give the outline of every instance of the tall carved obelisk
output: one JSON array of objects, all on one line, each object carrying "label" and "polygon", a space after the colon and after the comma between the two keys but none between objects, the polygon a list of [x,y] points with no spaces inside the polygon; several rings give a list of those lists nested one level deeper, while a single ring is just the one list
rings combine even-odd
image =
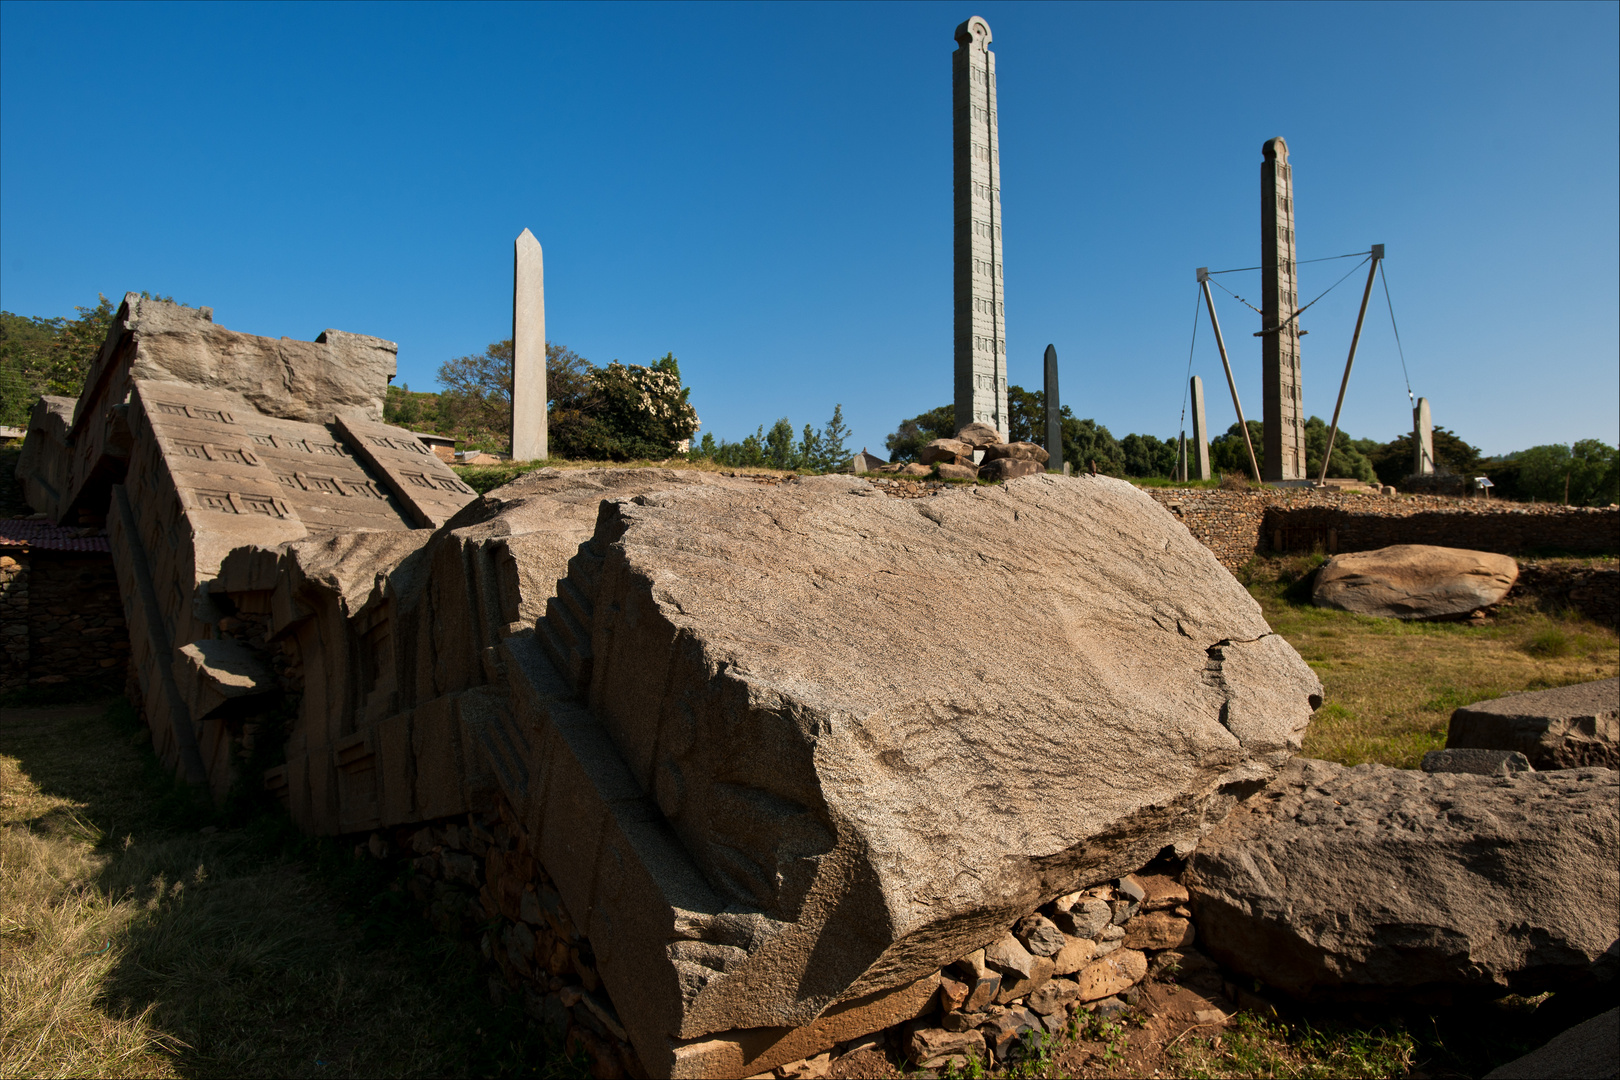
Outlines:
[{"label": "tall carved obelisk", "polygon": [[995,56],[990,50],[991,32],[984,18],[974,16],[956,28],[955,39],[960,45],[953,57],[954,267],[954,397],[957,428],[976,421],[991,425],[1007,438],[1009,430],[1004,319]]},{"label": "tall carved obelisk", "polygon": [[1294,315],[1298,305],[1292,181],[1286,142],[1280,136],[1264,143],[1261,175],[1262,197],[1262,297],[1264,480],[1271,481],[1299,480],[1306,477],[1306,458],[1302,401],[1299,327]]},{"label": "tall carved obelisk", "polygon": [[542,248],[536,239],[526,227],[515,242],[514,266],[513,322],[512,447],[512,458],[519,461],[548,458],[548,432],[545,321]]}]

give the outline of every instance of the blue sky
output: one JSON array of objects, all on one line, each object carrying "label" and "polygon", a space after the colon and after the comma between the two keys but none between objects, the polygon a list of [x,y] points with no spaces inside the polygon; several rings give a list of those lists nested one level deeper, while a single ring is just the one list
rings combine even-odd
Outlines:
[{"label": "blue sky", "polygon": [[[1301,259],[1346,254],[1382,241],[1414,391],[1432,399],[1435,420],[1491,453],[1588,437],[1620,442],[1620,21],[1618,4],[770,4],[763,5],[0,4],[0,307],[44,316],[141,288],[212,308],[232,330],[309,339],[330,326],[399,341],[401,382],[430,389],[438,363],[510,335],[511,240],[528,226],[545,246],[549,336],[595,361],[646,362],[674,350],[707,431],[735,440],[780,416],[821,425],[840,401],[860,444],[877,450],[899,419],[951,400],[950,58],[954,26],[975,12],[991,23],[998,60],[1010,380],[1036,389],[1047,342],[1059,349],[1065,403],[1123,433],[1176,431],[1195,303],[1194,267],[1248,267],[1258,260],[1260,144],[1278,134],[1291,144]],[[1385,311],[1370,314],[1342,422],[1351,434],[1389,439],[1410,426],[1406,391]],[[1348,280],[1304,319],[1305,407],[1329,418],[1361,290]],[[1228,299],[1220,309],[1248,415],[1260,412],[1258,318]],[[1195,355],[1217,431],[1234,419],[1206,324]],[[1314,297],[1352,263],[1302,266],[1301,297]],[[1254,300],[1258,273],[1221,279]]]}]

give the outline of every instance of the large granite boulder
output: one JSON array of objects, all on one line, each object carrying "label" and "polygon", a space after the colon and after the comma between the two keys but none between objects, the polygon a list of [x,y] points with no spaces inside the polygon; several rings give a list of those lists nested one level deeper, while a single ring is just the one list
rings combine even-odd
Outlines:
[{"label": "large granite boulder", "polygon": [[1000,433],[996,428],[982,422],[976,421],[965,426],[957,432],[956,439],[969,443],[974,449],[986,449],[991,446],[1005,442]]},{"label": "large granite boulder", "polygon": [[[915,500],[891,499],[861,480],[832,476],[775,485],[680,484],[604,500],[592,534],[554,588],[519,582],[521,619],[545,597],[545,618],[500,643],[499,666],[510,686],[513,761],[501,781],[575,920],[589,936],[599,971],[649,1072],[682,1075],[703,1071],[735,1030],[789,1028],[930,979],[941,966],[1002,938],[1008,925],[1046,901],[1137,868],[1168,845],[1186,851],[1241,798],[1262,787],[1296,751],[1321,691],[1314,674],[1266,624],[1254,600],[1172,517],[1131,485],[1106,478],[1032,477]],[[478,536],[554,566],[549,541],[519,541],[547,518],[549,499],[525,483],[492,494],[511,503],[477,525],[452,523],[466,546]],[[1012,626],[1042,648],[1012,648],[997,628]],[[507,521],[524,498],[526,521]]]},{"label": "large granite boulder", "polygon": [[1620,1075],[1620,1009],[1610,1009],[1563,1032],[1536,1050],[1486,1073],[1484,1080],[1613,1080]]},{"label": "large granite boulder", "polygon": [[1048,451],[1040,445],[1024,441],[1016,442],[991,444],[985,448],[984,458],[986,462],[1002,458],[1030,461],[1044,465],[1049,459]]},{"label": "large granite boulder", "polygon": [[1451,715],[1446,747],[1522,752],[1536,769],[1554,769],[1591,766],[1620,769],[1620,677],[1545,690],[1514,694],[1461,707]]},{"label": "large granite boulder", "polygon": [[918,451],[917,462],[924,465],[941,463],[958,464],[972,464],[972,455],[974,447],[968,443],[957,439],[935,439],[924,446]]},{"label": "large granite boulder", "polygon": [[1517,563],[1510,557],[1492,553],[1425,545],[1396,545],[1375,550],[1335,555],[1319,570],[1313,590],[1313,600],[1318,606],[1331,607],[1366,615],[1406,619],[1441,619],[1461,617],[1502,600],[1517,578]]},{"label": "large granite boulder", "polygon": [[1296,759],[1268,788],[1202,839],[1181,880],[1189,887],[1200,947],[1233,968],[1294,996],[1334,998],[1442,988],[1534,992],[1613,978],[1620,915],[1620,774],[1604,769],[1527,772],[1498,777],[1414,771]]}]

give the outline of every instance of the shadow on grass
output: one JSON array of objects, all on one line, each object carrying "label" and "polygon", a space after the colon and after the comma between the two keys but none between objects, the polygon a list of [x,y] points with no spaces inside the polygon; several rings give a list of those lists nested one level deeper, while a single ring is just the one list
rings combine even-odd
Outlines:
[{"label": "shadow on grass", "polygon": [[121,699],[74,708],[7,710],[0,714],[0,752],[15,758],[40,793],[38,814],[24,807],[10,824],[94,845],[102,863],[97,879],[83,883],[129,908],[110,946],[116,959],[96,990],[96,1004],[107,1016],[132,1017],[148,1009],[151,1025],[166,1036],[172,1071],[180,1076],[568,1076],[576,1072],[515,1004],[490,1005],[487,969],[474,943],[438,934],[416,915],[382,863],[356,856],[350,843],[301,836],[280,813],[254,812],[243,803],[225,815],[174,781],[155,759],[133,708]]}]

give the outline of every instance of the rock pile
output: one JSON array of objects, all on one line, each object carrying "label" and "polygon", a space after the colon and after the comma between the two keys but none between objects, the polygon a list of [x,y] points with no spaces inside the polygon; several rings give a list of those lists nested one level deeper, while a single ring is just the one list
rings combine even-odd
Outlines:
[{"label": "rock pile", "polygon": [[[916,462],[904,465],[894,464],[880,467],[876,472],[912,476],[926,476],[937,470],[939,476],[948,480],[1005,480],[1043,472],[1049,457],[1047,450],[1037,444],[1026,442],[1005,442],[996,430],[988,425],[976,422],[961,429],[955,438],[933,440],[919,451]],[[981,459],[975,462],[976,453]]]},{"label": "rock pile", "polygon": [[[998,939],[921,980],[880,1013],[851,1018],[850,1034],[829,1023],[776,1034],[777,1044],[760,1047],[743,1065],[751,1072],[806,1078],[824,1075],[834,1054],[872,1048],[923,1069],[1009,1061],[1031,1034],[1062,1031],[1080,1009],[1110,1015],[1127,1007],[1120,997],[1168,961],[1187,967],[1185,952],[1194,940],[1187,891],[1169,875],[1143,873],[1062,896],[1005,928]],[[590,943],[571,918],[554,883],[528,848],[511,807],[502,799],[491,811],[375,833],[355,853],[403,863],[400,888],[438,932],[477,940],[482,953],[498,970],[488,985],[493,1002],[514,1001],[572,1056],[584,1054],[598,1078],[646,1075],[598,971]]]},{"label": "rock pile", "polygon": [[997,940],[941,970],[935,1007],[902,1030],[904,1057],[921,1068],[967,1067],[969,1060],[1005,1062],[1027,1035],[1063,1031],[1074,1011],[1100,1009],[1106,1013],[1124,1007],[1118,998],[1148,975],[1152,954],[1191,945],[1194,935],[1185,888],[1165,875],[1130,875],[1116,882],[1066,894],[1018,921]]}]

